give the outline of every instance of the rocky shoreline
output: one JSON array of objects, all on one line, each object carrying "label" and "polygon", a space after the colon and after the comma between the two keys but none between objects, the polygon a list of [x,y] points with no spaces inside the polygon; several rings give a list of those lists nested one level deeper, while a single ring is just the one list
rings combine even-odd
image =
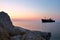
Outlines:
[{"label": "rocky shoreline", "polygon": [[33,31],[29,30],[19,27],[13,25],[11,20],[8,14],[2,11],[1,13],[0,11],[0,40],[50,40],[51,34],[50,32],[45,32],[37,31]]}]

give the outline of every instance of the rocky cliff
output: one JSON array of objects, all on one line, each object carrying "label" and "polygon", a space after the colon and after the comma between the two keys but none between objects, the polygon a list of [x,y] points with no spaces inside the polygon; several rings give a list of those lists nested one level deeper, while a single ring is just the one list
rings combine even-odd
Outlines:
[{"label": "rocky cliff", "polygon": [[19,27],[14,26],[12,23],[8,14],[2,11],[1,13],[0,11],[0,40],[50,40],[51,34],[52,33],[46,32],[36,31],[32,31]]}]

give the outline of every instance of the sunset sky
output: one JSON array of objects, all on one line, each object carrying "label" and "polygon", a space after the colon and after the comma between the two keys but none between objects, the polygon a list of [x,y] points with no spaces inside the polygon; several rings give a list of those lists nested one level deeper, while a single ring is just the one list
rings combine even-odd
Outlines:
[{"label": "sunset sky", "polygon": [[0,11],[3,11],[9,14],[12,19],[16,19],[27,20],[40,20],[40,19],[45,17],[50,18],[50,17],[56,19],[60,19],[60,0],[0,0]]}]

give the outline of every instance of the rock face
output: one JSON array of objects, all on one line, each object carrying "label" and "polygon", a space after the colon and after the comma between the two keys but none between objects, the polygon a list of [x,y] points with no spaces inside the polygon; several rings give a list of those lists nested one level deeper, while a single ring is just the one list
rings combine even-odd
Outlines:
[{"label": "rock face", "polygon": [[8,14],[2,11],[1,13],[0,11],[0,40],[50,40],[51,34],[52,33],[46,32],[36,31],[32,31],[19,27],[14,26],[12,23]]},{"label": "rock face", "polygon": [[7,30],[3,30],[5,29],[0,26],[0,40],[10,40],[10,36],[9,35],[6,31]]},{"label": "rock face", "polygon": [[3,26],[3,28],[5,28],[8,32],[13,29],[13,26],[9,16],[8,15],[8,14],[2,11],[1,13],[0,11],[0,24],[4,25]]}]

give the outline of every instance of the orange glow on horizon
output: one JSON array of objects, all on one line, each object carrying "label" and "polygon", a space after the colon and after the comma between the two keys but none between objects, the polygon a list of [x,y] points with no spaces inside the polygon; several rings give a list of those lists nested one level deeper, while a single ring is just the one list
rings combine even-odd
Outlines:
[{"label": "orange glow on horizon", "polygon": [[[50,3],[51,5],[50,6],[46,5],[48,6],[44,5],[45,3],[42,2],[41,4],[40,2],[36,4],[33,2],[31,3],[26,1],[25,4],[22,0],[22,3],[20,0],[18,1],[14,0],[16,1],[9,0],[11,1],[7,0],[3,1],[5,0],[1,1],[0,2],[0,11],[3,11],[8,13],[8,15],[12,18],[10,19],[23,20],[39,20],[45,17],[48,18],[56,19],[60,19],[59,16],[60,18],[60,12],[57,11],[57,6],[55,9],[55,6]],[[42,3],[43,3],[44,4],[42,4]],[[38,6],[38,4],[39,4],[39,5]]]}]

